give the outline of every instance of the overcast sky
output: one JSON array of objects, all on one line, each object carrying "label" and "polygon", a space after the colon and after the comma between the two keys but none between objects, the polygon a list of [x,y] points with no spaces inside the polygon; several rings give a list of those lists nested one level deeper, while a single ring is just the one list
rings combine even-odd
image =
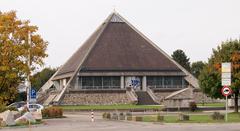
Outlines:
[{"label": "overcast sky", "polygon": [[41,34],[43,38],[49,42],[48,51],[49,57],[45,59],[45,66],[49,66],[56,67],[62,65],[82,44],[94,31],[113,10],[115,6],[116,11],[126,19],[168,54],[171,55],[175,49],[183,49],[192,62],[201,60],[206,62],[212,52],[212,48],[216,48],[221,42],[231,38],[234,39],[239,38],[240,34],[240,0],[157,0],[0,0],[0,11],[4,12],[5,11],[16,10],[18,18],[25,20],[30,20],[32,25],[37,25],[39,28],[39,34]]}]

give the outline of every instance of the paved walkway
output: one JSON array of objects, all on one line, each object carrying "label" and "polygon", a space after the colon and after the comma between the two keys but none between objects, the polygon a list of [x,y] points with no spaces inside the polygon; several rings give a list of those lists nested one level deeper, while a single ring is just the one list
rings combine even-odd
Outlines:
[{"label": "paved walkway", "polygon": [[[97,116],[95,122],[91,122],[90,116],[85,114],[66,114],[67,118],[61,119],[57,119],[45,120],[45,124],[43,125],[39,125],[35,126],[30,130],[33,131],[240,131],[240,123],[224,124],[166,124],[138,122],[116,121],[110,121],[101,119],[101,115]],[[9,131],[28,131],[28,129],[26,128],[20,128],[12,127],[10,128],[6,128],[0,129],[0,130]]]}]

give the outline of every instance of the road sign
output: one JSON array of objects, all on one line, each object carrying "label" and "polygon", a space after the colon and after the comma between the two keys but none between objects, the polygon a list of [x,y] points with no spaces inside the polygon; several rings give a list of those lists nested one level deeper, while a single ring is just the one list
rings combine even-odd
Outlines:
[{"label": "road sign", "polygon": [[231,79],[222,79],[221,84],[222,82],[222,86],[230,86],[231,84]]},{"label": "road sign", "polygon": [[222,95],[226,96],[225,97],[230,95],[231,93],[232,95],[232,89],[230,87],[226,86],[224,86],[221,90]]},{"label": "road sign", "polygon": [[221,74],[222,79],[221,84],[222,82],[222,86],[230,86],[231,84],[231,63],[222,63],[221,67],[222,69],[222,76]]},{"label": "road sign", "polygon": [[31,89],[31,91],[30,96],[31,94],[30,98],[32,99],[36,99],[36,90],[35,89]]},{"label": "road sign", "polygon": [[225,62],[227,63],[222,63],[221,68],[223,73],[224,72],[231,72],[231,63],[229,62]]},{"label": "road sign", "polygon": [[231,72],[222,72],[222,76],[221,74],[222,79],[227,79],[231,78]]},{"label": "road sign", "polygon": [[36,97],[37,93],[35,89],[31,88],[30,95],[30,101],[31,103],[35,103],[36,101]]}]

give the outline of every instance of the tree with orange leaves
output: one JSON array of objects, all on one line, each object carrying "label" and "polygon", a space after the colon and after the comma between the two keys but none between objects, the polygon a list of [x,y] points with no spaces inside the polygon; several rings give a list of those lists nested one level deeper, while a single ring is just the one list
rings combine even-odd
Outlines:
[{"label": "tree with orange leaves", "polygon": [[211,57],[209,58],[208,63],[204,68],[201,73],[199,77],[199,82],[200,86],[204,93],[205,93],[211,97],[216,98],[223,98],[220,91],[222,87],[221,82],[221,63],[224,62],[231,62],[232,68],[232,85],[230,86],[233,90],[233,93],[231,97],[234,97],[235,108],[235,112],[238,112],[238,101],[240,85],[240,40],[230,40],[225,42],[223,42],[219,47],[218,45],[217,49],[213,49],[213,53]]}]

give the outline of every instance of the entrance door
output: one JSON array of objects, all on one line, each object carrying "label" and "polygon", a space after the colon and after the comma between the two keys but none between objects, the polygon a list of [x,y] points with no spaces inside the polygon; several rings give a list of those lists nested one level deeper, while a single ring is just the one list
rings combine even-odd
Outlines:
[{"label": "entrance door", "polygon": [[130,87],[137,91],[140,90],[142,90],[142,84],[141,77],[133,76],[129,77],[125,77],[125,83],[126,87]]}]

